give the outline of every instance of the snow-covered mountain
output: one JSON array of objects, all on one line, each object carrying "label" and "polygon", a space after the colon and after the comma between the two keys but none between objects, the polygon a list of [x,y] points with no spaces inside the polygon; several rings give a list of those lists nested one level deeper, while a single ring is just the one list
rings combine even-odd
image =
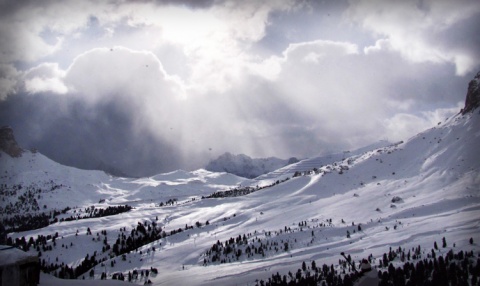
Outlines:
[{"label": "snow-covered mountain", "polygon": [[304,159],[297,162],[290,163],[284,167],[276,169],[270,172],[266,173],[262,175],[256,179],[261,180],[272,178],[277,178],[292,175],[290,174],[301,173],[311,171],[315,168],[321,167],[325,165],[332,164],[335,162],[344,160],[346,158],[358,155],[368,151],[388,146],[393,144],[383,140],[380,141],[361,148],[351,151],[347,151],[329,154],[311,158]]},{"label": "snow-covered mountain", "polygon": [[243,154],[235,155],[228,152],[221,155],[216,159],[209,162],[205,168],[207,170],[214,172],[225,172],[248,178],[254,178],[273,171],[288,165],[299,161],[295,158],[291,158],[287,160],[281,159],[275,157],[263,158],[252,158]]},{"label": "snow-covered mountain", "polygon": [[[116,178],[102,172],[86,171],[59,165],[40,154],[26,151],[19,157],[11,157],[2,151],[0,158],[1,193],[0,212],[6,228],[27,225],[42,213],[47,213],[46,222],[40,218],[40,228],[8,233],[10,242],[40,256],[44,268],[57,276],[86,278],[75,282],[84,285],[104,285],[99,280],[104,272],[109,280],[122,274],[128,281],[129,273],[133,283],[140,284],[150,281],[155,285],[254,285],[274,281],[277,274],[288,282],[314,277],[349,280],[354,271],[344,262],[341,253],[349,254],[358,268],[360,259],[369,258],[375,270],[361,279],[376,280],[378,270],[389,272],[388,266],[401,267],[407,262],[419,265],[450,252],[468,254],[464,260],[452,255],[448,262],[461,265],[463,260],[475,269],[480,249],[480,119],[478,89],[472,88],[474,96],[465,103],[473,107],[445,120],[440,124],[401,142],[345,154],[331,162],[308,160],[252,180],[241,178],[231,174],[200,170],[192,172],[180,171],[139,179]],[[42,276],[43,285],[64,283],[49,276]],[[471,284],[476,270],[470,270],[468,278]],[[134,272],[143,273],[134,279]]]}]

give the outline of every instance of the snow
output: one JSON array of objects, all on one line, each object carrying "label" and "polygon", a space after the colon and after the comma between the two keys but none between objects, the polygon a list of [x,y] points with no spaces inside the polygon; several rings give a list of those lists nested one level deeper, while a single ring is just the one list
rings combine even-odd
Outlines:
[{"label": "snow", "polygon": [[387,141],[382,140],[376,143],[351,151],[347,151],[329,154],[312,158],[305,159],[293,164],[288,165],[263,175],[260,176],[256,179],[262,180],[275,178],[282,178],[286,176],[290,176],[296,172],[303,172],[314,168],[318,168],[325,165],[332,164],[335,162],[343,160],[347,157],[357,156],[371,150],[389,146],[392,144]]},{"label": "snow", "polygon": [[33,255],[25,252],[16,248],[13,248],[9,246],[4,245],[0,245],[0,266],[2,266],[14,264],[19,263],[25,261],[27,262],[33,258],[33,259],[37,258]]},{"label": "snow", "polygon": [[118,286],[133,285],[127,282],[115,280],[89,280],[91,279],[83,280],[70,280],[60,279],[42,272],[40,274],[40,282],[39,286],[63,286],[67,284],[73,286],[82,286],[86,285],[95,286]]},{"label": "snow", "polygon": [[[148,278],[156,285],[254,285],[256,280],[265,279],[278,272],[282,275],[299,268],[302,262],[316,261],[317,265],[338,263],[341,251],[350,254],[356,262],[371,254],[377,259],[391,247],[413,248],[419,245],[428,250],[444,236],[448,242],[448,248],[479,251],[480,231],[480,154],[477,150],[479,145],[480,115],[476,112],[464,116],[458,115],[403,142],[378,146],[372,149],[330,156],[330,161],[317,158],[303,161],[252,180],[248,180],[229,174],[199,170],[191,172],[181,170],[140,179],[130,179],[113,177],[101,172],[81,170],[60,165],[37,153],[26,152],[19,158],[11,158],[2,152],[0,174],[3,182],[9,186],[14,184],[47,186],[51,180],[60,187],[41,195],[37,204],[47,206],[46,211],[70,206],[69,215],[90,206],[103,207],[125,204],[135,207],[131,211],[111,216],[56,223],[40,229],[8,234],[13,238],[59,233],[55,249],[41,253],[43,259],[75,266],[95,251],[107,259],[104,267],[97,265],[95,269],[94,282],[85,274],[85,281],[77,280],[77,284],[108,285],[100,280],[101,271],[107,271],[109,280],[113,273],[158,268],[159,273]],[[109,245],[114,243],[122,227],[129,229],[144,221],[154,221],[167,231],[202,222],[202,227],[192,229],[154,241],[126,255],[126,260],[102,254],[102,234],[99,241],[93,241],[97,233],[106,230]],[[290,241],[289,251],[267,251],[265,256],[242,257],[237,261],[223,264],[213,263],[203,266],[204,254],[214,243],[245,234],[252,234],[250,238],[283,245],[282,241]],[[287,181],[256,191],[245,196],[210,199],[200,198],[215,192],[250,186],[266,186],[290,176]],[[60,285],[57,279],[42,273],[41,285]],[[318,172],[291,178],[296,170],[307,171],[317,167]],[[177,198],[177,204],[159,207],[158,203]],[[18,194],[0,203],[2,207],[18,198]],[[134,282],[141,285],[146,281],[143,277]],[[292,228],[292,232],[279,232],[286,227]],[[92,229],[92,236],[86,235],[87,228]],[[110,260],[116,260],[116,266],[110,267]],[[299,222],[307,221],[307,226],[300,227]],[[475,242],[472,246],[468,241],[471,237]],[[393,202],[394,196],[402,199]],[[360,223],[362,231],[356,230]]]}]

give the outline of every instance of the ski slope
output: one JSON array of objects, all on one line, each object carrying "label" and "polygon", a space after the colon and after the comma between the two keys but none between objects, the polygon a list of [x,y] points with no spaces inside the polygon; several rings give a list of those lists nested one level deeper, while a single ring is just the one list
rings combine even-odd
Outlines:
[{"label": "ski slope", "polygon": [[[108,285],[99,280],[101,272],[106,271],[108,279],[115,273],[158,268],[158,274],[148,276],[153,285],[255,285],[257,280],[266,279],[278,271],[281,275],[297,270],[303,261],[310,263],[313,259],[318,264],[338,264],[341,252],[347,252],[356,261],[371,255],[378,258],[391,247],[413,248],[419,245],[428,250],[445,236],[449,248],[479,251],[480,231],[480,156],[480,115],[478,111],[464,115],[458,115],[403,142],[341,155],[330,162],[318,159],[306,160],[252,180],[248,180],[225,173],[216,173],[200,170],[189,172],[181,170],[146,178],[134,179],[112,177],[102,172],[88,171],[62,166],[37,153],[25,152],[21,158],[13,158],[1,153],[1,178],[5,185],[36,186],[47,189],[53,184],[60,187],[41,194],[37,200],[43,211],[72,207],[64,216],[83,212],[85,208],[93,206],[97,208],[126,204],[134,207],[131,211],[111,216],[60,222],[39,229],[9,234],[12,239],[59,233],[54,250],[43,252],[41,258],[75,267],[89,254],[97,253],[97,258],[105,258],[104,266],[98,265],[94,268],[94,282],[85,272],[85,284]],[[124,227],[128,230],[136,227],[139,222],[157,225],[167,232],[201,222],[200,226],[153,241],[125,255],[124,260],[108,251],[102,253],[102,241],[106,238],[109,244],[114,244]],[[267,244],[275,247],[265,250],[264,255],[245,256],[245,245],[236,245],[244,252],[238,259],[232,254],[222,256],[226,263],[206,261],[211,258],[206,252],[218,241],[223,242],[245,234],[249,243]],[[263,188],[244,196],[207,199],[203,197],[215,192],[257,186]],[[1,208],[18,199],[20,192],[0,203]],[[314,168],[318,171],[292,178],[293,173],[298,169],[304,172]],[[44,285],[55,283],[56,279],[42,274]],[[160,207],[158,203],[176,199],[176,203]],[[143,285],[148,278],[138,278],[134,283]],[[471,237],[477,242],[472,245],[467,242]],[[281,181],[288,177],[286,181],[272,185],[276,180]],[[283,247],[288,242],[288,250],[275,248]],[[89,227],[93,235],[85,234]],[[108,236],[100,234],[104,229]]]}]

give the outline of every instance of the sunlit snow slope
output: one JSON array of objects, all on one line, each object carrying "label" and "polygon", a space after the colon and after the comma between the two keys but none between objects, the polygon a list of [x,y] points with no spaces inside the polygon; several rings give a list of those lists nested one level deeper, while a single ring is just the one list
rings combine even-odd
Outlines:
[{"label": "sunlit snow slope", "polygon": [[[79,265],[86,255],[97,251],[97,259],[107,259],[94,268],[94,279],[100,279],[101,271],[106,271],[109,280],[113,273],[158,268],[158,274],[148,277],[155,285],[253,285],[256,280],[267,279],[273,273],[285,274],[289,271],[295,272],[303,261],[315,260],[319,264],[337,263],[341,252],[347,252],[356,260],[372,255],[378,258],[391,247],[400,246],[410,248],[420,245],[426,249],[432,248],[433,242],[446,238],[449,247],[478,251],[478,244],[469,245],[468,239],[480,242],[480,121],[480,114],[478,110],[464,115],[460,114],[404,142],[356,154],[331,164],[312,166],[312,172],[292,178],[294,172],[282,171],[254,180],[247,180],[225,173],[213,173],[203,170],[192,172],[180,171],[139,179],[114,178],[101,172],[84,171],[59,165],[40,154],[27,152],[17,159],[1,153],[1,180],[7,186],[20,185],[25,186],[14,195],[6,196],[0,206],[4,209],[10,202],[14,204],[24,190],[33,185],[46,190],[36,197],[40,210],[33,213],[71,207],[63,217],[84,212],[86,207],[102,208],[126,203],[134,208],[127,212],[110,216],[55,223],[40,229],[8,234],[14,239],[24,236],[27,240],[38,235],[59,234],[53,251],[44,251],[41,258],[51,262],[58,260],[72,267]],[[160,227],[169,235],[125,254],[125,260],[110,251],[102,252],[103,239],[113,246],[124,227],[129,233],[139,222]],[[245,246],[237,245],[244,253],[237,258],[234,254],[222,256],[226,263],[212,260],[208,253],[212,244],[245,235],[250,243],[260,241],[273,247],[267,248],[262,255],[245,256]],[[252,191],[248,195],[220,198],[204,198],[213,193],[233,189],[245,189],[250,186]],[[170,235],[172,231],[186,226],[195,227]],[[177,199],[173,205],[158,206],[172,199]],[[148,279],[139,277],[134,283],[142,284]],[[32,211],[23,209],[18,212],[24,214]],[[92,235],[86,235],[87,228],[91,229]],[[85,279],[91,279],[86,271]]]}]

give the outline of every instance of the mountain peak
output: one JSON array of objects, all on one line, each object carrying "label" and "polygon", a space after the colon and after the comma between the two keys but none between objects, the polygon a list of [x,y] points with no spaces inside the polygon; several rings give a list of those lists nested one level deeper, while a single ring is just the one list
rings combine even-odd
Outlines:
[{"label": "mountain peak", "polygon": [[23,149],[18,146],[18,144],[15,139],[13,130],[11,127],[7,126],[2,126],[4,127],[0,127],[0,150],[8,154],[9,156],[14,157],[20,157],[24,151]]},{"label": "mountain peak", "polygon": [[297,158],[290,158],[289,160],[285,160],[273,157],[265,158],[252,158],[244,154],[235,155],[227,152],[218,157],[217,159],[211,161],[205,168],[206,170],[214,172],[225,172],[248,178],[254,178],[290,164],[298,162]]},{"label": "mountain peak", "polygon": [[465,102],[465,106],[462,111],[462,114],[465,114],[475,109],[480,106],[480,72],[478,72],[474,79],[469,82],[469,84]]}]

